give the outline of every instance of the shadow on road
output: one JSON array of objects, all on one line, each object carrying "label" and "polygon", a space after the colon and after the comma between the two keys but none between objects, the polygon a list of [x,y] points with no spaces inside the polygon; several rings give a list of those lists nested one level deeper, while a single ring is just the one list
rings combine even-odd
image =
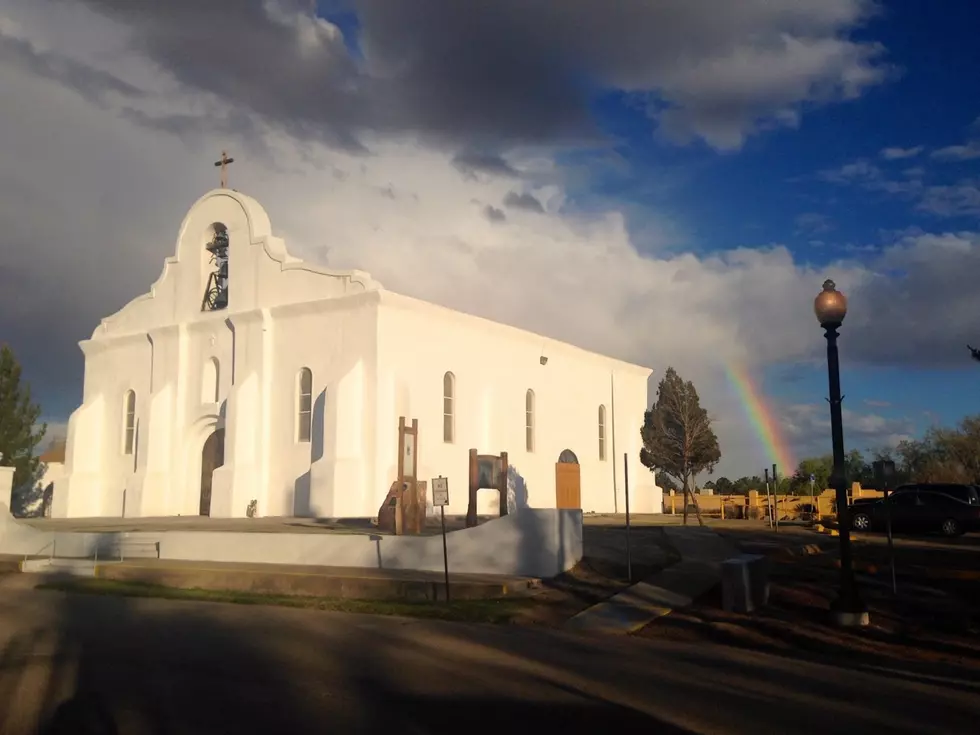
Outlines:
[{"label": "shadow on road", "polygon": [[43,733],[186,735],[198,733],[457,733],[461,731],[606,732],[616,728],[673,735],[714,732],[782,732],[807,733],[930,732],[924,723],[942,723],[944,732],[969,732],[980,713],[980,699],[953,690],[717,646],[694,646],[629,638],[595,639],[557,632],[498,626],[427,622],[269,607],[42,592],[22,587],[4,591],[0,606],[0,731],[12,735]]},{"label": "shadow on road", "polygon": [[503,728],[627,727],[677,735],[690,732],[635,709],[546,683],[536,677],[448,654],[445,645],[454,640],[465,646],[468,628],[450,626],[453,635],[432,641],[411,621],[272,608],[23,590],[24,605],[9,597],[0,608],[0,623],[7,631],[18,606],[26,620],[5,642],[0,658],[0,690],[7,712],[0,711],[0,732],[87,735],[133,734],[180,735],[195,733],[456,732],[473,724]]}]

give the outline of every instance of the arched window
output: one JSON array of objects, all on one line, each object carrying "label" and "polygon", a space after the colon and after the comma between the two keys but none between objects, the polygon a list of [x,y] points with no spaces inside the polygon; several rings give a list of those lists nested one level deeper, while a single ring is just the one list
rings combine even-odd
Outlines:
[{"label": "arched window", "polygon": [[599,457],[600,461],[606,461],[606,410],[604,405],[600,405],[598,409],[598,425],[599,447]]},{"label": "arched window", "polygon": [[312,373],[310,369],[304,367],[299,372],[297,382],[297,425],[296,436],[298,442],[309,442],[311,438],[312,404]]},{"label": "arched window", "polygon": [[201,393],[201,403],[217,403],[219,400],[219,384],[220,366],[217,358],[212,357],[204,364],[202,376]]},{"label": "arched window", "polygon": [[124,453],[127,455],[132,455],[135,447],[135,430],[136,422],[135,418],[136,408],[136,394],[132,389],[126,392],[124,411]]},{"label": "arched window", "polygon": [[444,422],[443,426],[444,442],[451,443],[455,441],[455,378],[452,372],[445,372],[443,382],[443,410]]},{"label": "arched window", "polygon": [[535,447],[534,422],[535,394],[530,388],[526,393],[526,451],[533,452]]}]

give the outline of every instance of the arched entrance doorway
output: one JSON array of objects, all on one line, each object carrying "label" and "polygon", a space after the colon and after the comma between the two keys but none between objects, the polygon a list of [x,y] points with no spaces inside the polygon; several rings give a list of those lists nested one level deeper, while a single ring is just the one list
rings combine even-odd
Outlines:
[{"label": "arched entrance doorway", "polygon": [[561,452],[555,467],[556,475],[556,508],[561,509],[581,509],[580,467],[577,457],[571,450],[566,449]]},{"label": "arched entrance doorway", "polygon": [[211,502],[212,479],[214,470],[224,464],[224,429],[216,429],[203,444],[201,463],[200,504],[200,516],[210,516]]}]

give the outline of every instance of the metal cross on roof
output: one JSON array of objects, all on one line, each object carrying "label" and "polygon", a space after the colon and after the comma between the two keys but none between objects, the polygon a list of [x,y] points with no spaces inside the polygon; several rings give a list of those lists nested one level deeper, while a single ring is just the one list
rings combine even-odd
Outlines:
[{"label": "metal cross on roof", "polygon": [[226,151],[222,151],[220,160],[214,163],[214,167],[220,167],[221,173],[220,184],[221,188],[227,188],[227,166],[235,161],[234,159],[228,157]]}]

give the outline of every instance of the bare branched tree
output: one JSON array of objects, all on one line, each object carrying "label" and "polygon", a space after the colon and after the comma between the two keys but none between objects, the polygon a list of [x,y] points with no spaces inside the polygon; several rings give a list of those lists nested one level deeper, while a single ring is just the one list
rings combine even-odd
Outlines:
[{"label": "bare branched tree", "polygon": [[684,493],[684,513],[683,524],[687,524],[689,498],[693,501],[699,524],[703,525],[700,509],[694,490],[694,480],[699,473],[713,470],[721,455],[717,438],[711,426],[711,420],[706,410],[700,406],[700,400],[693,383],[684,381],[671,366],[658,386],[657,402],[645,414],[644,426],[641,430],[642,441],[641,462],[652,471],[665,473],[678,481]]}]

